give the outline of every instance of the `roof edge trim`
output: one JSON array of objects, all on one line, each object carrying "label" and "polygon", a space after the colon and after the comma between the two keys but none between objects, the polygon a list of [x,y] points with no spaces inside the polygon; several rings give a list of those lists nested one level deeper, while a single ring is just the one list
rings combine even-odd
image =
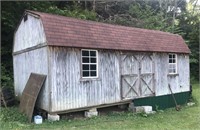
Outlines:
[{"label": "roof edge trim", "polygon": [[25,14],[29,14],[34,17],[39,18],[40,18],[40,15],[33,12],[29,10],[25,10],[25,13],[23,14],[23,18]]}]

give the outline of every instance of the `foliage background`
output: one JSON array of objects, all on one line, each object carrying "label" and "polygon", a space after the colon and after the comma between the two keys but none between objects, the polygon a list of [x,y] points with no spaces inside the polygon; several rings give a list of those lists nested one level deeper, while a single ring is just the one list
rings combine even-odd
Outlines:
[{"label": "foliage background", "polygon": [[113,24],[117,24],[127,26],[150,29],[159,30],[163,31],[170,32],[182,35],[191,50],[190,58],[191,74],[191,80],[199,80],[199,42],[200,16],[199,12],[200,8],[199,6],[195,4],[197,0],[190,0],[190,3],[188,3],[184,0],[176,0],[176,4],[174,0],[155,0],[149,1],[141,0],[135,1],[113,1],[109,2],[101,1],[75,1],[31,1],[5,1],[1,2],[1,85],[4,87],[8,87],[13,88],[13,75],[12,56],[12,52],[13,40],[14,32],[22,16],[25,9],[38,11],[56,14],[84,19],[91,20]]}]

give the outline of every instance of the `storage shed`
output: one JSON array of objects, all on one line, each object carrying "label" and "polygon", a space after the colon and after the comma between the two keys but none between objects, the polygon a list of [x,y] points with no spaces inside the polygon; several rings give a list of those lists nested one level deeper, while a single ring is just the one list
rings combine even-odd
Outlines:
[{"label": "storage shed", "polygon": [[56,15],[32,11],[25,11],[19,25],[16,30],[14,37],[13,55],[14,73],[14,83],[16,96],[20,98],[31,72],[47,75],[45,83],[41,91],[36,106],[50,113],[56,113],[76,111],[94,107],[100,107],[119,104],[132,101],[137,105],[161,105],[170,106],[169,99],[171,93],[167,85],[170,84],[177,100],[179,100],[183,103],[187,100],[190,89],[189,55],[190,51],[188,47],[181,36],[165,32],[114,25],[72,18]]}]

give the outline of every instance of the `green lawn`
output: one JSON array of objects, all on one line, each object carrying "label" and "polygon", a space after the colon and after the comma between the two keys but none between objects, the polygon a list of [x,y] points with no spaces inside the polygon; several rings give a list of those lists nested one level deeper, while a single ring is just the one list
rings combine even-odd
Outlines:
[{"label": "green lawn", "polygon": [[182,107],[181,111],[177,111],[173,108],[167,109],[163,111],[158,111],[156,114],[152,115],[148,115],[147,117],[142,114],[134,114],[130,112],[116,113],[112,113],[106,116],[100,116],[88,119],[84,118],[85,119],[67,120],[63,120],[56,122],[50,122],[46,121],[42,124],[41,125],[29,124],[24,116],[18,113],[18,109],[16,107],[7,109],[7,111],[5,108],[1,108],[1,112],[0,117],[1,126],[0,128],[7,129],[13,129],[17,130],[22,129],[39,129],[43,130],[52,129],[60,130],[67,129],[103,129],[137,129],[135,130],[145,129],[150,130],[148,129],[157,130],[162,130],[160,129],[169,130],[186,129],[190,130],[192,129],[196,129],[200,130],[200,109],[199,105],[200,99],[200,88],[199,84],[194,84],[193,87],[193,97],[196,104],[195,105],[190,107],[186,106],[182,106]]}]

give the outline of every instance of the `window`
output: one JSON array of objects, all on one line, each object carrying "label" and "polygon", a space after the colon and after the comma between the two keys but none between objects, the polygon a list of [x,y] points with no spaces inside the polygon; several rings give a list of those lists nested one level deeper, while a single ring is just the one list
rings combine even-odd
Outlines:
[{"label": "window", "polygon": [[94,78],[98,77],[98,71],[97,60],[98,62],[97,56],[98,54],[96,50],[87,50],[83,49],[82,51],[81,49],[82,59],[82,78]]},{"label": "window", "polygon": [[173,74],[177,73],[177,55],[175,54],[169,54],[169,70],[168,68],[169,74]]}]

